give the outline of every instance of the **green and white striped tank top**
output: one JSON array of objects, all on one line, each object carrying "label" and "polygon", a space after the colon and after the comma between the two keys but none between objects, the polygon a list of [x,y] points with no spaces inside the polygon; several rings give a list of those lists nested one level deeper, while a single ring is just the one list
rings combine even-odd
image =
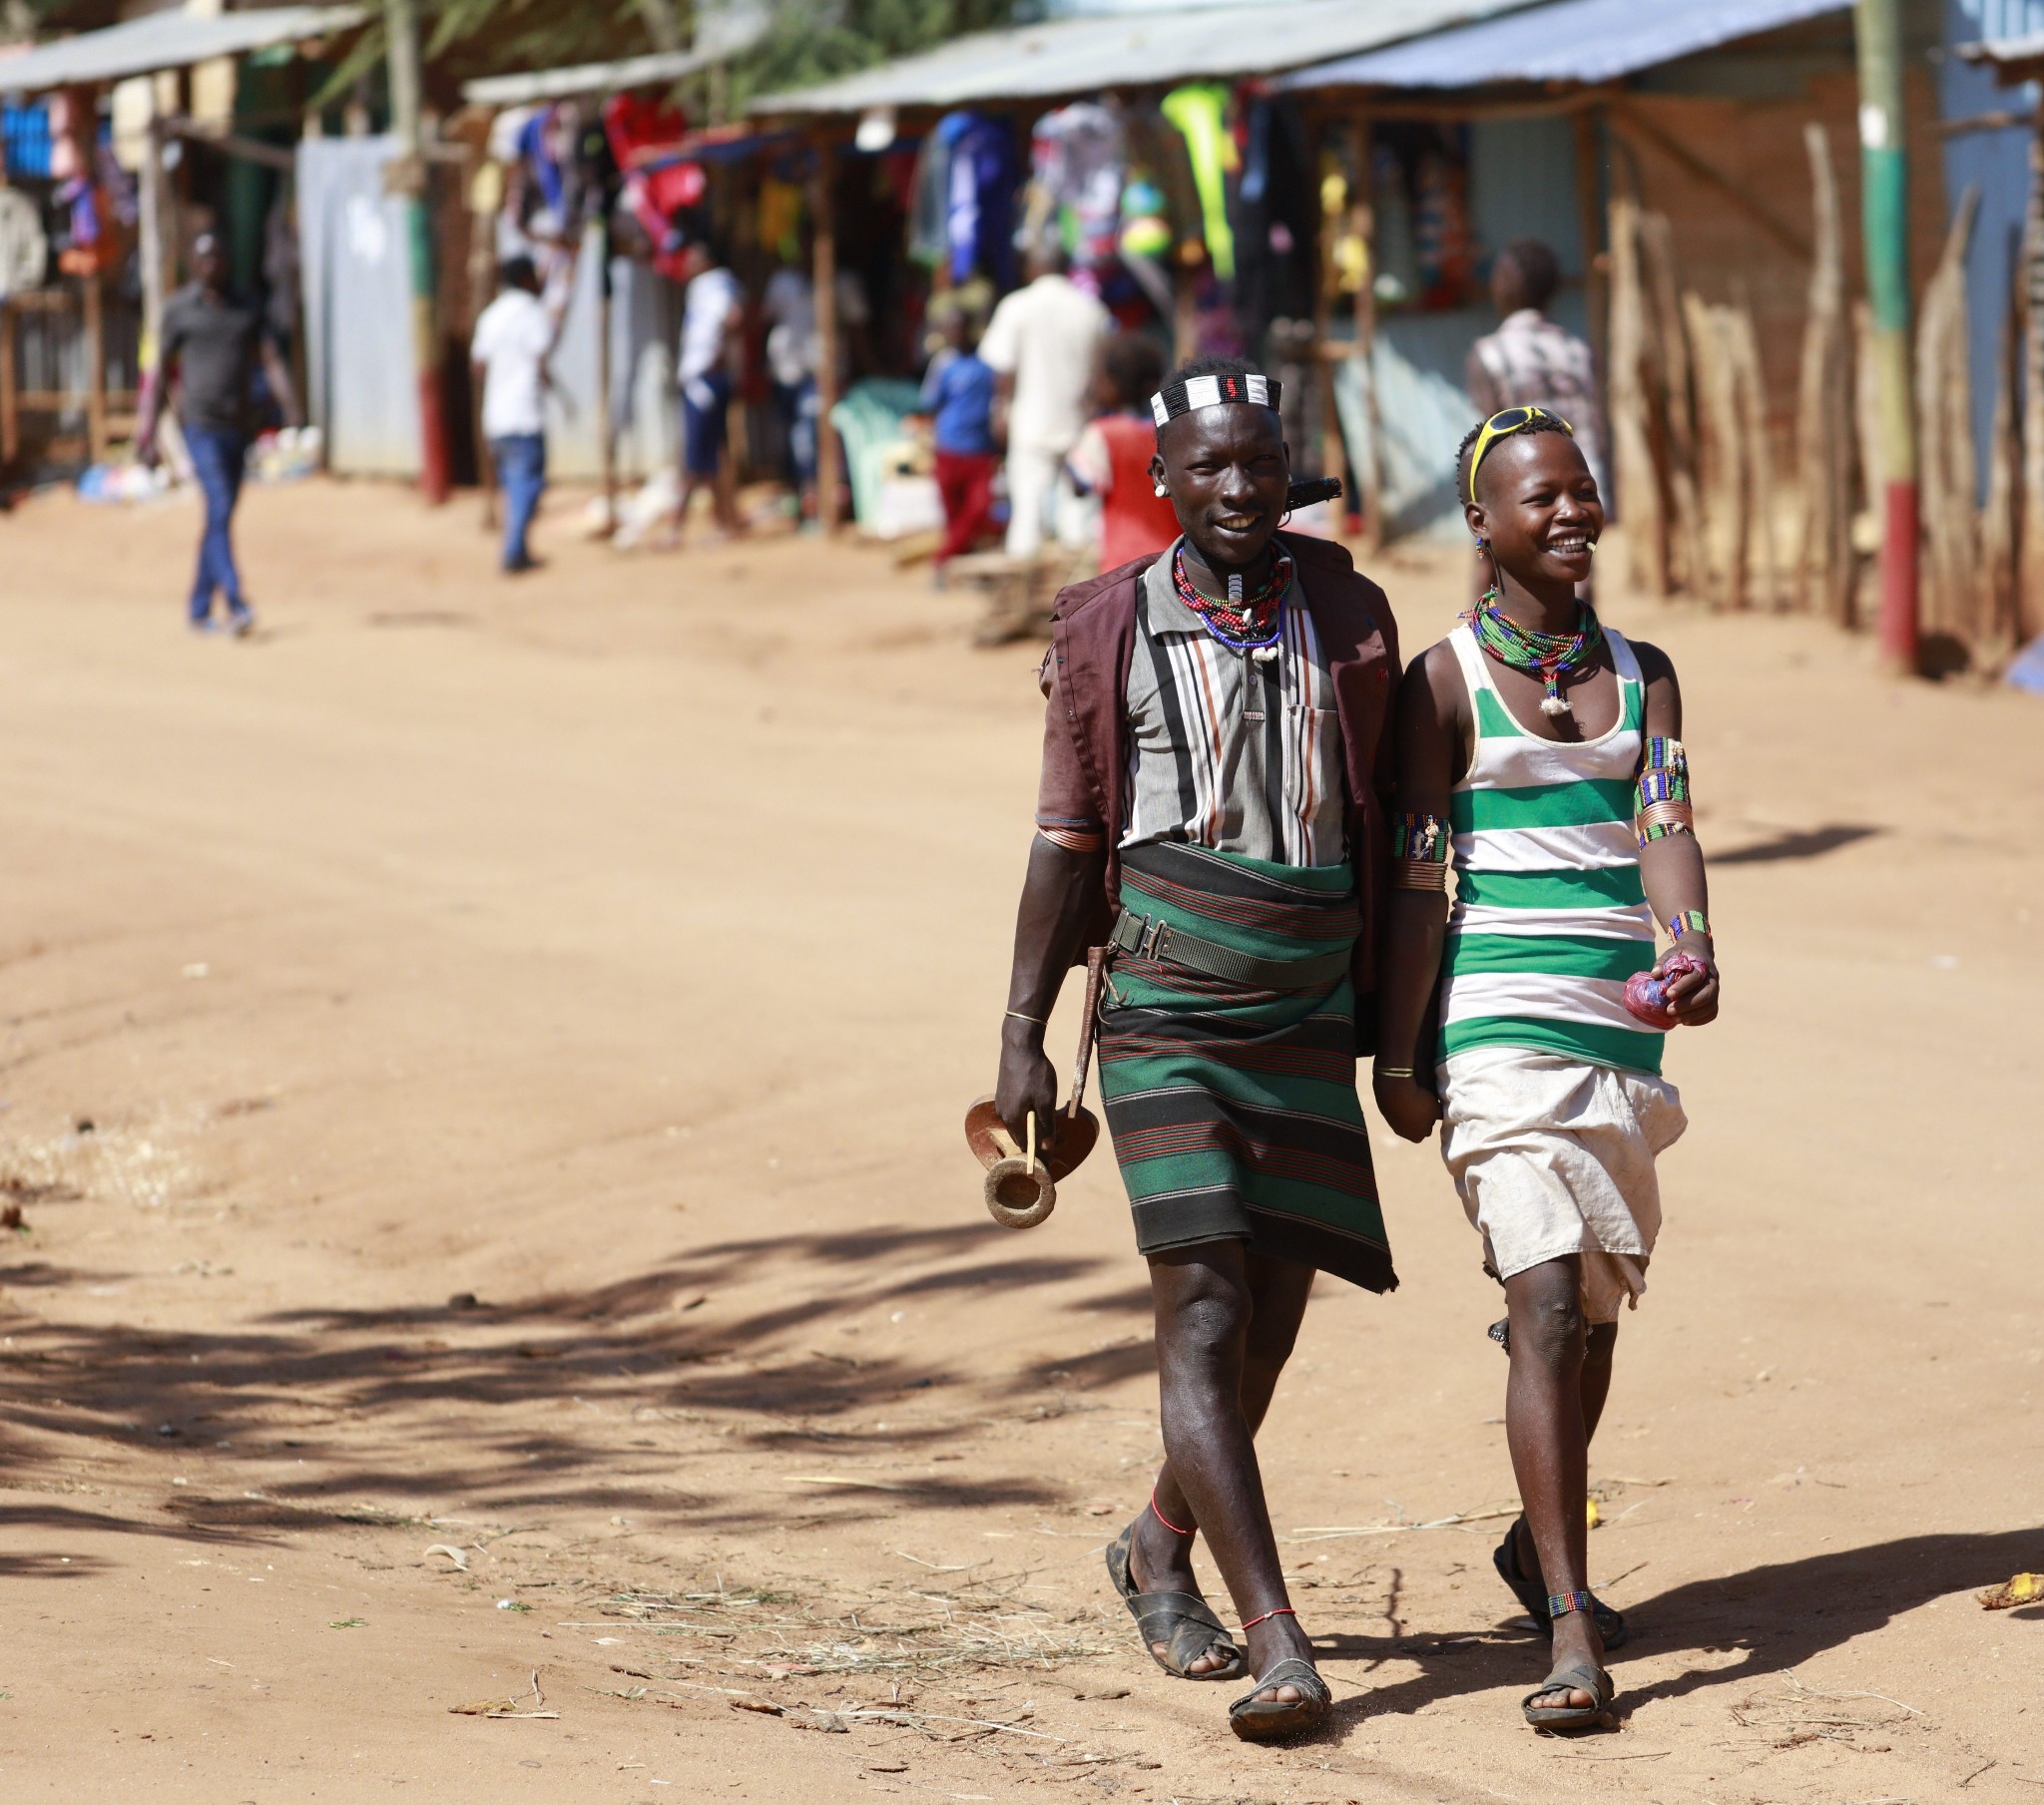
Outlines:
[{"label": "green and white striped tank top", "polygon": [[1441,1058],[1485,1046],[1521,1047],[1648,1074],[1660,1073],[1664,1035],[1641,1024],[1623,1005],[1623,982],[1656,960],[1655,924],[1644,893],[1633,821],[1645,706],[1644,685],[1633,650],[1618,632],[1604,629],[1622,693],[1618,721],[1601,737],[1579,743],[1550,742],[1519,726],[1492,681],[1488,660],[1470,628],[1461,627],[1449,639],[1471,694],[1475,738],[1469,770],[1452,792],[1450,818],[1457,895],[1449,921],[1441,999]]}]

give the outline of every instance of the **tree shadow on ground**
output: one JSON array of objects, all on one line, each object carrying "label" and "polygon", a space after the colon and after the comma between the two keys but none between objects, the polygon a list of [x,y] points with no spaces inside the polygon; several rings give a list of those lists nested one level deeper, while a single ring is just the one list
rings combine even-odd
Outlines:
[{"label": "tree shadow on ground", "polygon": [[[958,1433],[927,1410],[882,1432],[854,1420],[879,1405],[969,1391],[952,1414],[978,1424],[1001,1397],[1107,1382],[1150,1361],[1148,1344],[1041,1362],[987,1384],[938,1350],[890,1355],[824,1332],[908,1300],[1083,1281],[1110,1262],[1066,1255],[1017,1256],[1011,1238],[981,1225],[735,1239],[688,1249],[611,1285],[373,1310],[291,1309],[216,1333],[12,1320],[0,1367],[0,1471],[27,1474],[53,1454],[94,1456],[98,1447],[188,1449],[193,1489],[170,1506],[186,1523],[264,1532],[372,1496],[488,1498],[490,1510],[586,1504],[685,1514],[694,1526],[755,1529],[788,1516],[790,1501],[720,1479],[733,1449],[779,1453],[808,1438],[839,1458],[870,1451],[896,1457]],[[1042,1476],[931,1478],[888,1474],[869,1488],[942,1510],[1053,1502],[1060,1494]],[[294,1475],[254,1499],[212,1498],[204,1475],[215,1443],[248,1457],[291,1459]],[[769,1271],[785,1278],[772,1305],[733,1317],[701,1305]],[[670,1445],[637,1454],[619,1441],[651,1433]]]},{"label": "tree shadow on ground", "polygon": [[[1620,1689],[1618,1713],[1722,1686],[1750,1687],[1768,1675],[1791,1671],[1813,1657],[1883,1628],[1895,1618],[1939,1597],[1997,1583],[2017,1570],[2044,1567],[2044,1529],[1931,1535],[1823,1554],[1687,1583],[1626,1608],[1634,1639],[1607,1661]],[[1377,1664],[1392,1659],[1418,1659],[1420,1674],[1373,1688],[1362,1675],[1331,1666],[1334,1676],[1362,1681],[1362,1697],[1339,1702],[1335,1735],[1344,1737],[1372,1716],[1412,1712],[1457,1694],[1521,1684],[1530,1692],[1547,1671],[1547,1641],[1529,1632],[1491,1632],[1470,1636],[1446,1634],[1332,1634],[1313,1637],[1316,1656],[1323,1662]],[[1710,1654],[1745,1653],[1743,1661],[1700,1666],[1634,1688],[1624,1672],[1630,1659],[1687,1649]]]}]

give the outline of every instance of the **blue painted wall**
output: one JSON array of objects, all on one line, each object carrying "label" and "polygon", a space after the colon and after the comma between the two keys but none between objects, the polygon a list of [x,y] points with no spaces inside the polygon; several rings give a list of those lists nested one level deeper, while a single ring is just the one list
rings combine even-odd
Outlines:
[{"label": "blue painted wall", "polygon": [[[2020,243],[2029,178],[2029,128],[2014,128],[1948,137],[1941,153],[1949,203],[1954,209],[1969,186],[1979,186],[1982,198],[1967,260],[1969,315],[1969,370],[1973,421],[1983,496],[2000,345]],[[2037,87],[2001,88],[1992,73],[1947,55],[1937,60],[1939,111],[1947,121],[1996,112],[2034,109],[2038,101]],[[2044,0],[1945,0],[1944,43],[1948,46],[2044,31]]]}]

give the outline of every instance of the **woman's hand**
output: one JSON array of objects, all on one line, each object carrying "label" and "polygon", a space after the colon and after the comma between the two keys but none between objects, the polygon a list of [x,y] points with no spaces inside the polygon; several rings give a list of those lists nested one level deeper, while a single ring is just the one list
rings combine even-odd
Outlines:
[{"label": "woman's hand", "polygon": [[1665,995],[1668,1011],[1682,1026],[1704,1026],[1717,1018],[1720,1004],[1720,978],[1714,957],[1710,951],[1680,945],[1663,954],[1655,967],[1655,977],[1660,978],[1671,961],[1680,954],[1698,963],[1703,969],[1680,970],[1666,985]]},{"label": "woman's hand", "polygon": [[1392,1075],[1379,1066],[1373,1072],[1373,1095],[1379,1111],[1392,1130],[1402,1138],[1421,1143],[1430,1136],[1441,1113],[1439,1100],[1430,1087],[1412,1075]]},{"label": "woman's hand", "polygon": [[1057,1115],[1057,1078],[1053,1066],[1042,1050],[1040,1029],[1009,1017],[1003,1024],[1003,1042],[995,1094],[996,1110],[1018,1148],[1027,1149],[1027,1117],[1035,1113],[1038,1153],[1046,1152],[1054,1137]]}]

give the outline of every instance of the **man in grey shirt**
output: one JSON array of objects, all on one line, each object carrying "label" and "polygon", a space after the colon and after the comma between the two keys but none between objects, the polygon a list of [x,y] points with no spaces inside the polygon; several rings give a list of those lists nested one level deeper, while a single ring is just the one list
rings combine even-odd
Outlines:
[{"label": "man in grey shirt", "polygon": [[243,594],[232,548],[231,525],[255,425],[254,380],[257,364],[288,425],[298,425],[299,413],[289,375],[265,331],[260,310],[228,292],[225,247],[209,232],[194,241],[193,259],[198,279],[173,294],[165,305],[157,365],[147,384],[138,432],[138,455],[149,465],[157,460],[156,434],[165,397],[173,380],[178,384],[177,412],[196,475],[206,498],[206,520],[189,608],[194,631],[212,631],[215,593],[225,601],[228,627],[239,637],[250,632],[255,620]]}]

